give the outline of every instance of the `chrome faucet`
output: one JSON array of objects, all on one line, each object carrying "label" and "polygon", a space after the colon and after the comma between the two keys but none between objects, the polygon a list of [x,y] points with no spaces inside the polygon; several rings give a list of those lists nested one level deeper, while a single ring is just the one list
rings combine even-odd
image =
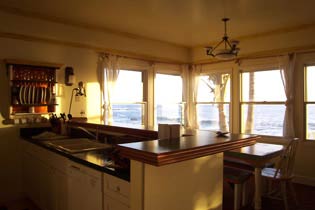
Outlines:
[{"label": "chrome faucet", "polygon": [[89,131],[85,128],[80,126],[76,127],[75,128],[83,131],[90,136],[95,140],[98,140],[98,126],[96,129],[96,135]]}]

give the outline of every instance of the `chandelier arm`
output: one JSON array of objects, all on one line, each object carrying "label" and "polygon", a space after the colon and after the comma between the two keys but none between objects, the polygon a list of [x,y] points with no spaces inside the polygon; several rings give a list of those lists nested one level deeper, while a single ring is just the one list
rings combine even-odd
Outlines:
[{"label": "chandelier arm", "polygon": [[231,49],[233,49],[233,47],[227,38],[226,42]]},{"label": "chandelier arm", "polygon": [[220,45],[225,41],[223,40],[221,40],[212,50],[212,52]]}]

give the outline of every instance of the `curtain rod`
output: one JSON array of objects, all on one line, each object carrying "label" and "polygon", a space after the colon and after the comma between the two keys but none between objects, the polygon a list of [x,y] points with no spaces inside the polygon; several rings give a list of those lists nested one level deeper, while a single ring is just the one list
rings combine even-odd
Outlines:
[{"label": "curtain rod", "polygon": [[[132,59],[148,62],[155,63],[173,64],[177,65],[186,64],[191,64],[187,62],[176,61],[172,61],[167,59],[160,58],[156,58],[149,56],[133,54],[129,54],[127,55],[123,53],[115,53],[111,52],[97,51],[97,53],[107,55],[115,55],[123,58]],[[148,58],[145,58],[146,57]]]}]

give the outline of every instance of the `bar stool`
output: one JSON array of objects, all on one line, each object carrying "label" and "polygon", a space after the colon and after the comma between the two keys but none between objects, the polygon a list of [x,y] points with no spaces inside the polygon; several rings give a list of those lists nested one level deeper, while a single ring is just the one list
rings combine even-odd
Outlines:
[{"label": "bar stool", "polygon": [[[295,159],[296,152],[298,144],[298,138],[292,138],[288,143],[280,158],[279,162],[276,164],[276,168],[263,168],[261,176],[269,182],[268,185],[267,196],[271,198],[279,198],[279,194],[281,196],[284,202],[284,206],[286,210],[289,210],[288,199],[287,185],[289,186],[293,199],[297,208],[298,202],[296,196],[292,183],[293,177],[294,179],[293,170]],[[272,184],[279,184],[273,186],[280,186],[280,190],[278,187],[272,187]]]},{"label": "bar stool", "polygon": [[224,167],[224,181],[226,181],[226,182],[234,185],[234,210],[239,210],[241,207],[246,205],[247,203],[248,198],[247,193],[247,184],[252,174],[251,172],[246,171],[228,167]]}]

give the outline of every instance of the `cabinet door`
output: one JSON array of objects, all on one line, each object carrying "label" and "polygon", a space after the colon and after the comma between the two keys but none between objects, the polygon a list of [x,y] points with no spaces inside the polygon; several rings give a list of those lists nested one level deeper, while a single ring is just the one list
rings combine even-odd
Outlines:
[{"label": "cabinet door", "polygon": [[99,177],[97,177],[92,175],[88,173],[87,169],[82,166],[78,165],[70,164],[68,178],[68,200],[69,204],[68,209],[71,210],[102,210],[102,201],[101,180],[101,173]]},{"label": "cabinet door", "polygon": [[40,185],[39,180],[38,182],[40,176],[39,171],[39,161],[35,157],[30,154],[24,151],[23,156],[23,182],[24,190],[27,195],[35,204],[39,206],[40,204]]},{"label": "cabinet door", "polygon": [[56,210],[68,210],[68,178],[66,172],[55,170],[54,177],[54,190],[55,194],[54,196],[56,200]]},{"label": "cabinet door", "polygon": [[44,164],[46,163],[41,162],[40,167],[39,173],[40,175],[39,181],[40,183],[40,206],[42,209],[51,210],[56,210],[56,200],[54,188],[54,172],[52,168],[48,165]]},{"label": "cabinet door", "polygon": [[[23,154],[23,182],[24,190],[29,198],[39,207],[44,210],[67,210],[67,180],[68,180],[66,171],[67,159],[61,157],[54,153],[52,153],[32,144],[23,142],[25,150]],[[62,168],[63,170],[57,170]],[[58,169],[56,167],[58,164]]]},{"label": "cabinet door", "polygon": [[105,195],[104,198],[104,206],[105,206],[104,210],[130,210],[130,208],[126,205],[122,203],[117,200],[111,198]]}]

